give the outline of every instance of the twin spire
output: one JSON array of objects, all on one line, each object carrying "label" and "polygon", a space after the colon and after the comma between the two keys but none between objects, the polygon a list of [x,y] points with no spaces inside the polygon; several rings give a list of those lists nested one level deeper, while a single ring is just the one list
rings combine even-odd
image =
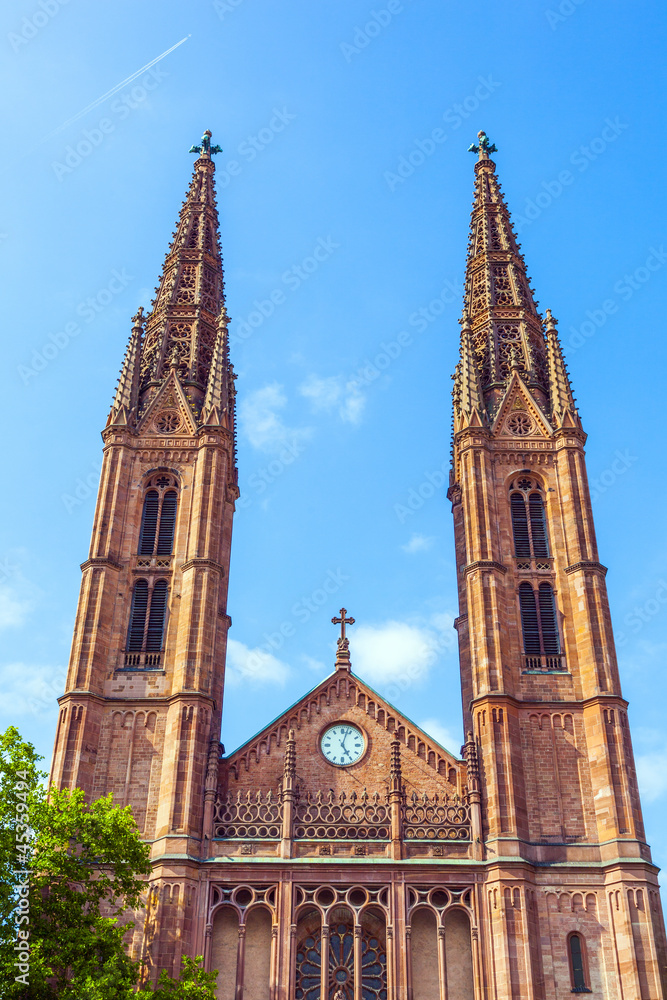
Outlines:
[{"label": "twin spire", "polygon": [[127,424],[135,430],[170,378],[178,381],[195,426],[221,424],[233,432],[234,414],[234,376],[228,349],[228,317],[225,309],[223,272],[212,158],[222,148],[211,144],[211,132],[206,130],[200,143],[189,150],[199,154],[165,261],[150,313],[145,317],[141,308],[133,319],[133,326],[108,424]]},{"label": "twin spire", "polygon": [[[133,318],[133,327],[108,423],[136,428],[169,379],[177,379],[196,426],[216,424],[234,428],[234,374],[229,358],[228,329],[212,156],[222,149],[212,143],[209,129],[190,151],[199,154],[165,262],[150,313],[145,318],[141,308]],[[553,429],[563,426],[581,427],[553,317],[547,311],[546,326],[538,312],[522,256],[490,155],[496,149],[483,131],[468,149],[478,155],[468,251],[459,361],[454,376],[454,433],[469,426],[491,426],[511,386],[519,379]]]},{"label": "twin spire", "polygon": [[477,143],[468,148],[479,156],[475,165],[475,185],[466,270],[464,309],[461,325],[460,359],[454,375],[454,433],[469,426],[491,426],[511,386],[519,379],[554,430],[564,424],[580,427],[579,421],[553,317],[547,312],[546,330],[538,310],[521,252],[490,154],[496,150],[484,132],[479,132]]}]

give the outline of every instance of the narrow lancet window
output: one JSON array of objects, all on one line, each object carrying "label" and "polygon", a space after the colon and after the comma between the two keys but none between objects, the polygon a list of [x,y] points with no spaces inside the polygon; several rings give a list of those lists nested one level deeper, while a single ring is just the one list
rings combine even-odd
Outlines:
[{"label": "narrow lancet window", "polygon": [[579,934],[570,934],[569,941],[569,953],[572,981],[572,992],[579,993],[587,993],[591,992],[590,988],[587,986],[584,959],[584,952],[582,940]]}]

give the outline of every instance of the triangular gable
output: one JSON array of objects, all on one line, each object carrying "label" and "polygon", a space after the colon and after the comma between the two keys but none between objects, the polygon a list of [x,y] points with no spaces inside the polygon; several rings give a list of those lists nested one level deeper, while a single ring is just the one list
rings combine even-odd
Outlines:
[{"label": "triangular gable", "polygon": [[[306,730],[310,730],[310,743],[314,742],[312,732],[318,733],[340,709],[340,716],[350,719],[358,718],[369,737],[378,747],[390,739],[398,739],[402,745],[402,754],[406,764],[413,758],[437,777],[450,784],[461,784],[460,776],[465,764],[446,749],[355,675],[344,670],[338,670],[320,683],[257,734],[223,760],[221,764],[233,781],[241,781],[246,774],[253,780],[261,780],[269,760],[276,763],[283,758],[285,742],[291,728],[296,734],[297,771],[307,769],[302,751],[307,747]],[[344,776],[347,768],[333,772]],[[386,763],[388,779],[388,757]]]},{"label": "triangular gable", "polygon": [[150,430],[151,424],[156,434],[167,433],[171,436],[196,434],[196,426],[193,414],[176,373],[173,367],[169,374],[138,423],[137,430],[142,431]]},{"label": "triangular gable", "polygon": [[504,397],[501,402],[492,426],[492,434],[497,435],[506,435],[513,438],[520,436],[526,437],[549,436],[553,435],[553,429],[545,415],[539,407],[519,372],[515,370],[512,374]]}]

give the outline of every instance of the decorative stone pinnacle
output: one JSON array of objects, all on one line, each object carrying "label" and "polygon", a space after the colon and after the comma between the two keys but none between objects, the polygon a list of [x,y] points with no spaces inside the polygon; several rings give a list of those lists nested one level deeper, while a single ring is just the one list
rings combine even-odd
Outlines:
[{"label": "decorative stone pinnacle", "polygon": [[391,753],[390,762],[390,777],[401,779],[401,773],[400,741],[396,739],[391,741],[390,748]]},{"label": "decorative stone pinnacle", "polygon": [[557,320],[553,316],[550,309],[546,309],[546,325],[548,329],[555,329],[557,324]]},{"label": "decorative stone pinnacle", "polygon": [[497,148],[495,144],[491,144],[488,137],[484,131],[478,131],[478,144],[472,144],[468,147],[468,151],[479,154],[478,159],[480,160],[488,159],[490,153],[497,152]]},{"label": "decorative stone pinnacle", "polygon": [[222,152],[222,147],[215,145],[211,145],[212,132],[210,130],[206,130],[202,137],[200,145],[194,145],[190,147],[189,152],[192,153],[198,153],[205,157],[210,158],[210,155]]},{"label": "decorative stone pinnacle", "polygon": [[145,320],[143,307],[140,306],[136,314],[132,317],[132,321],[133,327],[143,327],[144,320]]},{"label": "decorative stone pinnacle", "polygon": [[295,731],[290,728],[286,745],[284,764],[284,774],[286,778],[295,776],[296,770],[296,748]]}]

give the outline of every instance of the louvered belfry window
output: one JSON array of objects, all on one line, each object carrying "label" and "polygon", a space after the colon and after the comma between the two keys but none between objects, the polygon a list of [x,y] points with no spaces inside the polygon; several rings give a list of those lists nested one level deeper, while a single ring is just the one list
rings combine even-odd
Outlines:
[{"label": "louvered belfry window", "polygon": [[144,501],[140,534],[139,551],[139,555],[152,555],[154,550],[159,510],[159,494],[157,490],[149,490],[146,494]]},{"label": "louvered belfry window", "polygon": [[143,648],[148,600],[148,584],[146,580],[138,580],[135,585],[132,596],[129,627],[127,641],[127,651],[132,652],[140,652]]},{"label": "louvered belfry window", "polygon": [[[175,489],[161,490],[152,488],[147,491],[144,499],[139,544],[139,555],[148,556],[158,555],[167,556],[172,554],[174,541],[178,495]],[[165,476],[157,479],[158,484],[163,480],[169,481]]]},{"label": "louvered belfry window", "polygon": [[561,651],[553,589],[549,583],[540,583],[537,598],[532,585],[526,581],[519,585],[519,600],[524,650],[525,656],[558,656]]},{"label": "louvered belfry window", "polygon": [[172,553],[174,537],[177,503],[177,494],[175,490],[169,490],[164,495],[161,508],[161,512],[157,545],[157,555],[169,555]]},{"label": "louvered belfry window", "polygon": [[549,551],[545,508],[542,494],[535,489],[535,482],[524,477],[518,481],[518,490],[513,489],[510,495],[510,509],[513,533],[515,556],[519,558],[549,558]]},{"label": "louvered belfry window", "polygon": [[165,580],[158,580],[152,589],[150,608],[146,633],[146,643],[145,648],[147,652],[159,652],[162,648],[163,643],[167,596],[167,584]]}]

